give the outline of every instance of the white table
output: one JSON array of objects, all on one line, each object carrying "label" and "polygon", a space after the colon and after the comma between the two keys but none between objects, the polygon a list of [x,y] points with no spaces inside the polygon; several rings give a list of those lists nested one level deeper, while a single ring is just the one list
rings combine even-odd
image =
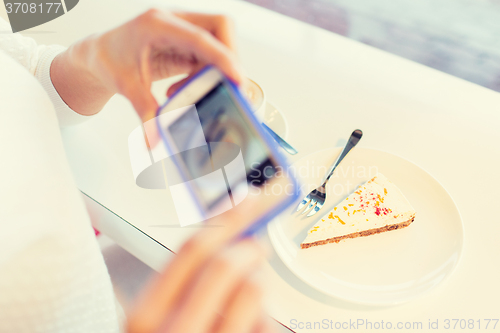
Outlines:
[{"label": "white table", "polygon": [[[153,3],[160,5],[227,13],[236,20],[241,60],[248,74],[265,88],[271,101],[280,106],[287,116],[289,127],[289,140],[300,152],[292,161],[320,149],[341,145],[354,128],[362,128],[365,134],[360,146],[384,150],[411,160],[428,171],[444,185],[455,200],[461,212],[465,228],[465,251],[459,267],[449,281],[422,298],[403,305],[382,308],[356,305],[323,295],[296,278],[273,253],[265,269],[268,290],[267,303],[272,316],[288,327],[292,320],[311,322],[326,319],[345,321],[363,319],[375,322],[422,322],[425,330],[430,320],[440,320],[440,331],[444,331],[442,323],[444,319],[480,319],[500,317],[500,266],[497,259],[500,252],[500,219],[496,211],[499,206],[500,118],[500,94],[322,30],[243,2],[227,0],[212,0],[156,1],[150,2],[107,0],[85,0],[67,15],[36,29],[57,32],[32,34],[37,40],[67,44],[76,38],[117,24]],[[68,155],[78,186],[87,196],[87,202],[97,226],[123,247],[155,269],[159,269],[172,255],[167,248],[175,252],[195,228],[179,228],[168,191],[143,190],[135,185],[130,168],[126,137],[139,124],[129,103],[116,95],[96,118],[80,126],[64,130],[63,136]],[[163,99],[166,82],[153,86],[158,98]]]}]

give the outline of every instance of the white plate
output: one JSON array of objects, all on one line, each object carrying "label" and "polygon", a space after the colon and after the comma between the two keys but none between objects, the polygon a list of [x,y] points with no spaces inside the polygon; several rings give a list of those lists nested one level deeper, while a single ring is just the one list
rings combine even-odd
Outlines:
[{"label": "white plate", "polygon": [[[306,283],[324,293],[344,300],[371,305],[391,305],[415,299],[444,281],[453,273],[461,256],[463,243],[463,226],[459,211],[450,196],[440,183],[419,167],[400,157],[381,151],[359,148],[355,148],[344,160],[330,180],[326,204],[316,216],[307,218],[295,212],[296,207],[291,208],[267,226],[270,238],[278,255],[291,271]],[[328,244],[300,250],[300,244],[305,238],[307,231],[324,215],[362,183],[375,175],[378,170],[398,186],[416,210],[416,219],[409,227],[366,237],[344,240],[337,244]],[[295,163],[293,169],[301,182],[304,195],[319,185],[327,169],[341,152],[340,147],[314,153]]]},{"label": "white plate", "polygon": [[267,125],[273,130],[281,137],[285,140],[288,136],[288,124],[286,119],[284,115],[281,110],[269,102],[266,102],[266,107],[264,115],[263,122]]}]

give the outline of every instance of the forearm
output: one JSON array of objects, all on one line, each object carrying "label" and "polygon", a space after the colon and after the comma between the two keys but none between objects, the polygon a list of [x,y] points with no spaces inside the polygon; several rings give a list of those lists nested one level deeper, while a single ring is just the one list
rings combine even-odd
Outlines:
[{"label": "forearm", "polygon": [[100,81],[93,73],[91,66],[93,54],[97,51],[95,37],[92,36],[74,44],[64,52],[60,54],[53,60],[50,71],[51,79],[56,90],[67,105],[76,112],[83,115],[92,115],[99,112],[107,102],[116,92],[111,89]]}]

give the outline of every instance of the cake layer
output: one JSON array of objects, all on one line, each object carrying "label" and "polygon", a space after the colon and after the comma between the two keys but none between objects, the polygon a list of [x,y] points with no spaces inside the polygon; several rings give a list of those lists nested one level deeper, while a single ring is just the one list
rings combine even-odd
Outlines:
[{"label": "cake layer", "polygon": [[331,243],[337,243],[344,239],[362,237],[380,233],[393,230],[404,228],[410,225],[414,221],[414,217],[411,220],[397,224],[389,225],[384,226],[384,227],[357,232],[346,235],[323,240],[310,243],[302,243],[300,248],[304,249],[315,246]]}]

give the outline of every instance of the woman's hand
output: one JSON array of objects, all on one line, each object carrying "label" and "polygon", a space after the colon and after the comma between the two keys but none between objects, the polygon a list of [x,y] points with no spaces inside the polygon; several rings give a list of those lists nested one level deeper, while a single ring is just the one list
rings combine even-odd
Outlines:
[{"label": "woman's hand", "polygon": [[204,233],[200,233],[185,244],[164,272],[151,283],[128,317],[127,332],[132,333],[158,333],[162,332],[177,333],[267,333],[272,331],[268,318],[263,312],[261,303],[262,293],[261,288],[252,275],[258,268],[264,257],[261,248],[250,240],[244,240],[230,246],[218,247],[219,237],[212,238]]},{"label": "woman's hand", "polygon": [[158,104],[149,90],[153,81],[181,74],[192,75],[207,64],[215,65],[238,84],[242,82],[243,77],[235,56],[232,24],[225,16],[191,13],[173,13],[162,10],[152,9],[138,17],[114,29],[102,34],[91,36],[75,44],[54,59],[51,69],[52,80],[58,92],[66,103],[75,111],[84,115],[90,115],[98,112],[114,93],[120,93],[130,100],[143,122],[154,117]]},{"label": "woman's hand", "polygon": [[253,223],[251,217],[258,202],[262,206],[269,193],[264,193],[259,196],[253,195],[249,196],[237,206],[204,222],[205,227],[186,242],[165,270],[147,288],[129,315],[128,333],[271,333],[270,319],[263,311],[261,302],[262,292],[260,284],[256,281],[254,273],[259,272],[259,267],[264,259],[264,251],[250,239],[241,240],[239,235]]}]

